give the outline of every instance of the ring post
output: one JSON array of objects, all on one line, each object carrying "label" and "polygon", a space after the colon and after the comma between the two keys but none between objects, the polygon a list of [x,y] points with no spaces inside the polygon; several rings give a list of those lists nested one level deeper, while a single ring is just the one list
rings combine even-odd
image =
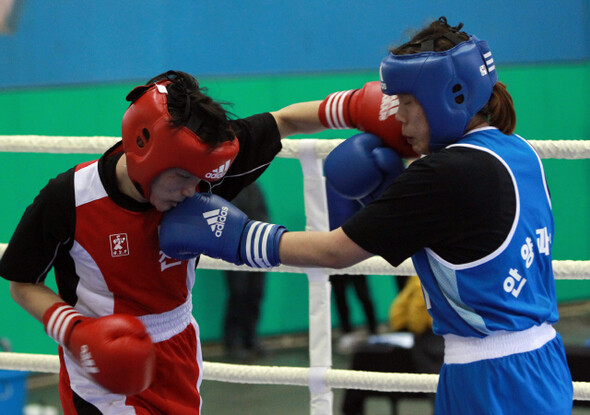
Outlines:
[{"label": "ring post", "polygon": [[[311,395],[310,415],[331,415],[333,411],[333,392],[326,382],[326,374],[332,365],[331,334],[331,313],[330,302],[331,288],[329,280],[329,275],[324,269],[316,268],[309,268],[307,272],[309,283],[309,308],[310,313],[309,322],[310,360],[309,387]],[[319,140],[303,139],[298,141],[298,152],[303,174],[305,209],[307,220],[306,231],[329,231],[329,224],[322,158],[317,155],[315,147]]]}]

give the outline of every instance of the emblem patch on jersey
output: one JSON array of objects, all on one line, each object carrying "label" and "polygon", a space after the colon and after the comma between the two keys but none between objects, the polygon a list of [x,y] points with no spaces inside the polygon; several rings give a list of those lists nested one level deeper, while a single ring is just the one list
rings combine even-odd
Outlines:
[{"label": "emblem patch on jersey", "polygon": [[129,256],[128,238],[126,233],[121,233],[117,234],[113,234],[109,236],[110,240],[110,246],[112,258],[113,257]]}]

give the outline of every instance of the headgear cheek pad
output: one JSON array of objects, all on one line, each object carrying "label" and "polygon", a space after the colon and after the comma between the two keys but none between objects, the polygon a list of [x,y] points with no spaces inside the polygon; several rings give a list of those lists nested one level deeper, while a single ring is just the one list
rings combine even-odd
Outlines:
[{"label": "headgear cheek pad", "polygon": [[170,168],[180,168],[206,181],[214,181],[222,178],[237,155],[239,148],[238,138],[222,142],[214,147],[206,143],[195,133],[185,126],[174,126],[167,105],[167,86],[171,81],[166,81],[158,84],[135,87],[127,97],[133,101],[124,114],[122,124],[122,135],[123,147],[126,157],[129,177],[139,188],[145,198],[149,200],[151,183],[159,175]]},{"label": "headgear cheek pad", "polygon": [[469,122],[487,103],[498,79],[491,52],[486,42],[470,35],[469,39],[448,50],[440,52],[423,52],[405,55],[395,55],[391,53],[382,61],[380,69],[381,86],[383,93],[388,95],[401,94],[411,94],[419,101],[425,113],[430,129],[430,151],[436,151],[457,141],[462,137]]}]

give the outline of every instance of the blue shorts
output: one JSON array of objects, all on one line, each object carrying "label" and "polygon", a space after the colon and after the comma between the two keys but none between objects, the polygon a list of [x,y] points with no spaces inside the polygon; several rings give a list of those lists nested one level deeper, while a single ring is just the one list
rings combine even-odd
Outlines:
[{"label": "blue shorts", "polygon": [[519,353],[503,357],[462,364],[444,364],[441,369],[436,398],[435,415],[470,415],[475,414],[506,415],[510,414],[543,415],[571,415],[573,403],[573,385],[561,338],[558,333],[555,338],[538,349],[524,353]]}]

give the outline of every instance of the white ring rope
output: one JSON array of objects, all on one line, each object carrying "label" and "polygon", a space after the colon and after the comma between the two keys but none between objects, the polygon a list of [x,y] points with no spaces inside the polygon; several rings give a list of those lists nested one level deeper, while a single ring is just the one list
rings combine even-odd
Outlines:
[{"label": "white ring rope", "polygon": [[[25,152],[48,153],[75,153],[100,154],[120,140],[120,137],[91,136],[87,137],[41,136],[31,135],[0,136],[0,152]],[[542,158],[565,159],[583,159],[590,158],[590,140],[529,140],[529,143],[534,146]],[[343,139],[318,139],[315,144],[317,156],[325,158],[330,151],[340,143]],[[283,148],[278,157],[286,158],[298,158],[298,140],[288,139],[282,139]]]},{"label": "white ring rope", "polygon": [[[392,373],[329,369],[326,374],[326,382],[329,387],[337,389],[348,389],[371,390],[387,392],[435,393],[439,376],[434,374],[422,374]],[[248,365],[240,365],[210,362],[203,362],[203,378],[206,380],[246,384],[266,384],[300,386],[306,387],[309,383],[309,368]],[[43,373],[59,373],[60,365],[58,355],[45,355],[4,352],[0,352],[0,367],[7,370],[28,371]],[[573,382],[574,392],[574,400],[590,400],[590,383],[584,382]]]},{"label": "white ring rope", "polygon": [[[358,389],[405,392],[435,392],[439,375],[423,374],[388,373],[342,370],[327,368],[323,374],[323,380],[328,388]],[[311,368],[240,365],[204,362],[203,367],[203,379],[225,382],[310,386],[318,372]],[[100,154],[121,139],[117,137],[68,137],[46,136],[0,136],[0,152],[75,153]],[[0,369],[54,373],[60,372],[58,356],[0,352]],[[590,158],[590,141],[582,140],[530,141],[542,158],[569,159],[583,159]],[[410,260],[406,260],[398,267],[391,267],[383,258],[375,257],[349,268],[341,270],[327,270],[327,274],[412,275],[416,273]],[[590,261],[553,260],[555,279],[590,279]],[[221,270],[238,269],[256,270],[243,266],[239,267],[219,260],[203,257],[200,262],[200,268]],[[343,140],[331,140],[320,139],[312,141],[316,157],[325,158],[330,151]],[[300,140],[282,139],[283,148],[278,156],[285,158],[299,158]],[[575,400],[590,400],[590,383],[582,382],[573,382]],[[278,266],[271,271],[309,274],[309,269],[284,266]],[[4,253],[7,244],[0,244],[0,256]]]},{"label": "white ring rope", "polygon": [[[382,258],[377,256],[361,262],[353,266],[341,269],[324,269],[328,274],[367,275],[392,275],[407,276],[416,275],[415,269],[410,258],[397,267],[393,267]],[[259,269],[251,268],[245,265],[236,265],[217,259],[202,255],[199,261],[199,268],[203,269],[218,270],[234,270],[254,272],[271,272],[294,273],[304,274],[309,270],[305,268],[282,265],[271,269]],[[590,260],[553,260],[554,277],[558,280],[583,280],[590,279]],[[0,258],[1,258],[8,244],[4,243],[0,243]]]}]

